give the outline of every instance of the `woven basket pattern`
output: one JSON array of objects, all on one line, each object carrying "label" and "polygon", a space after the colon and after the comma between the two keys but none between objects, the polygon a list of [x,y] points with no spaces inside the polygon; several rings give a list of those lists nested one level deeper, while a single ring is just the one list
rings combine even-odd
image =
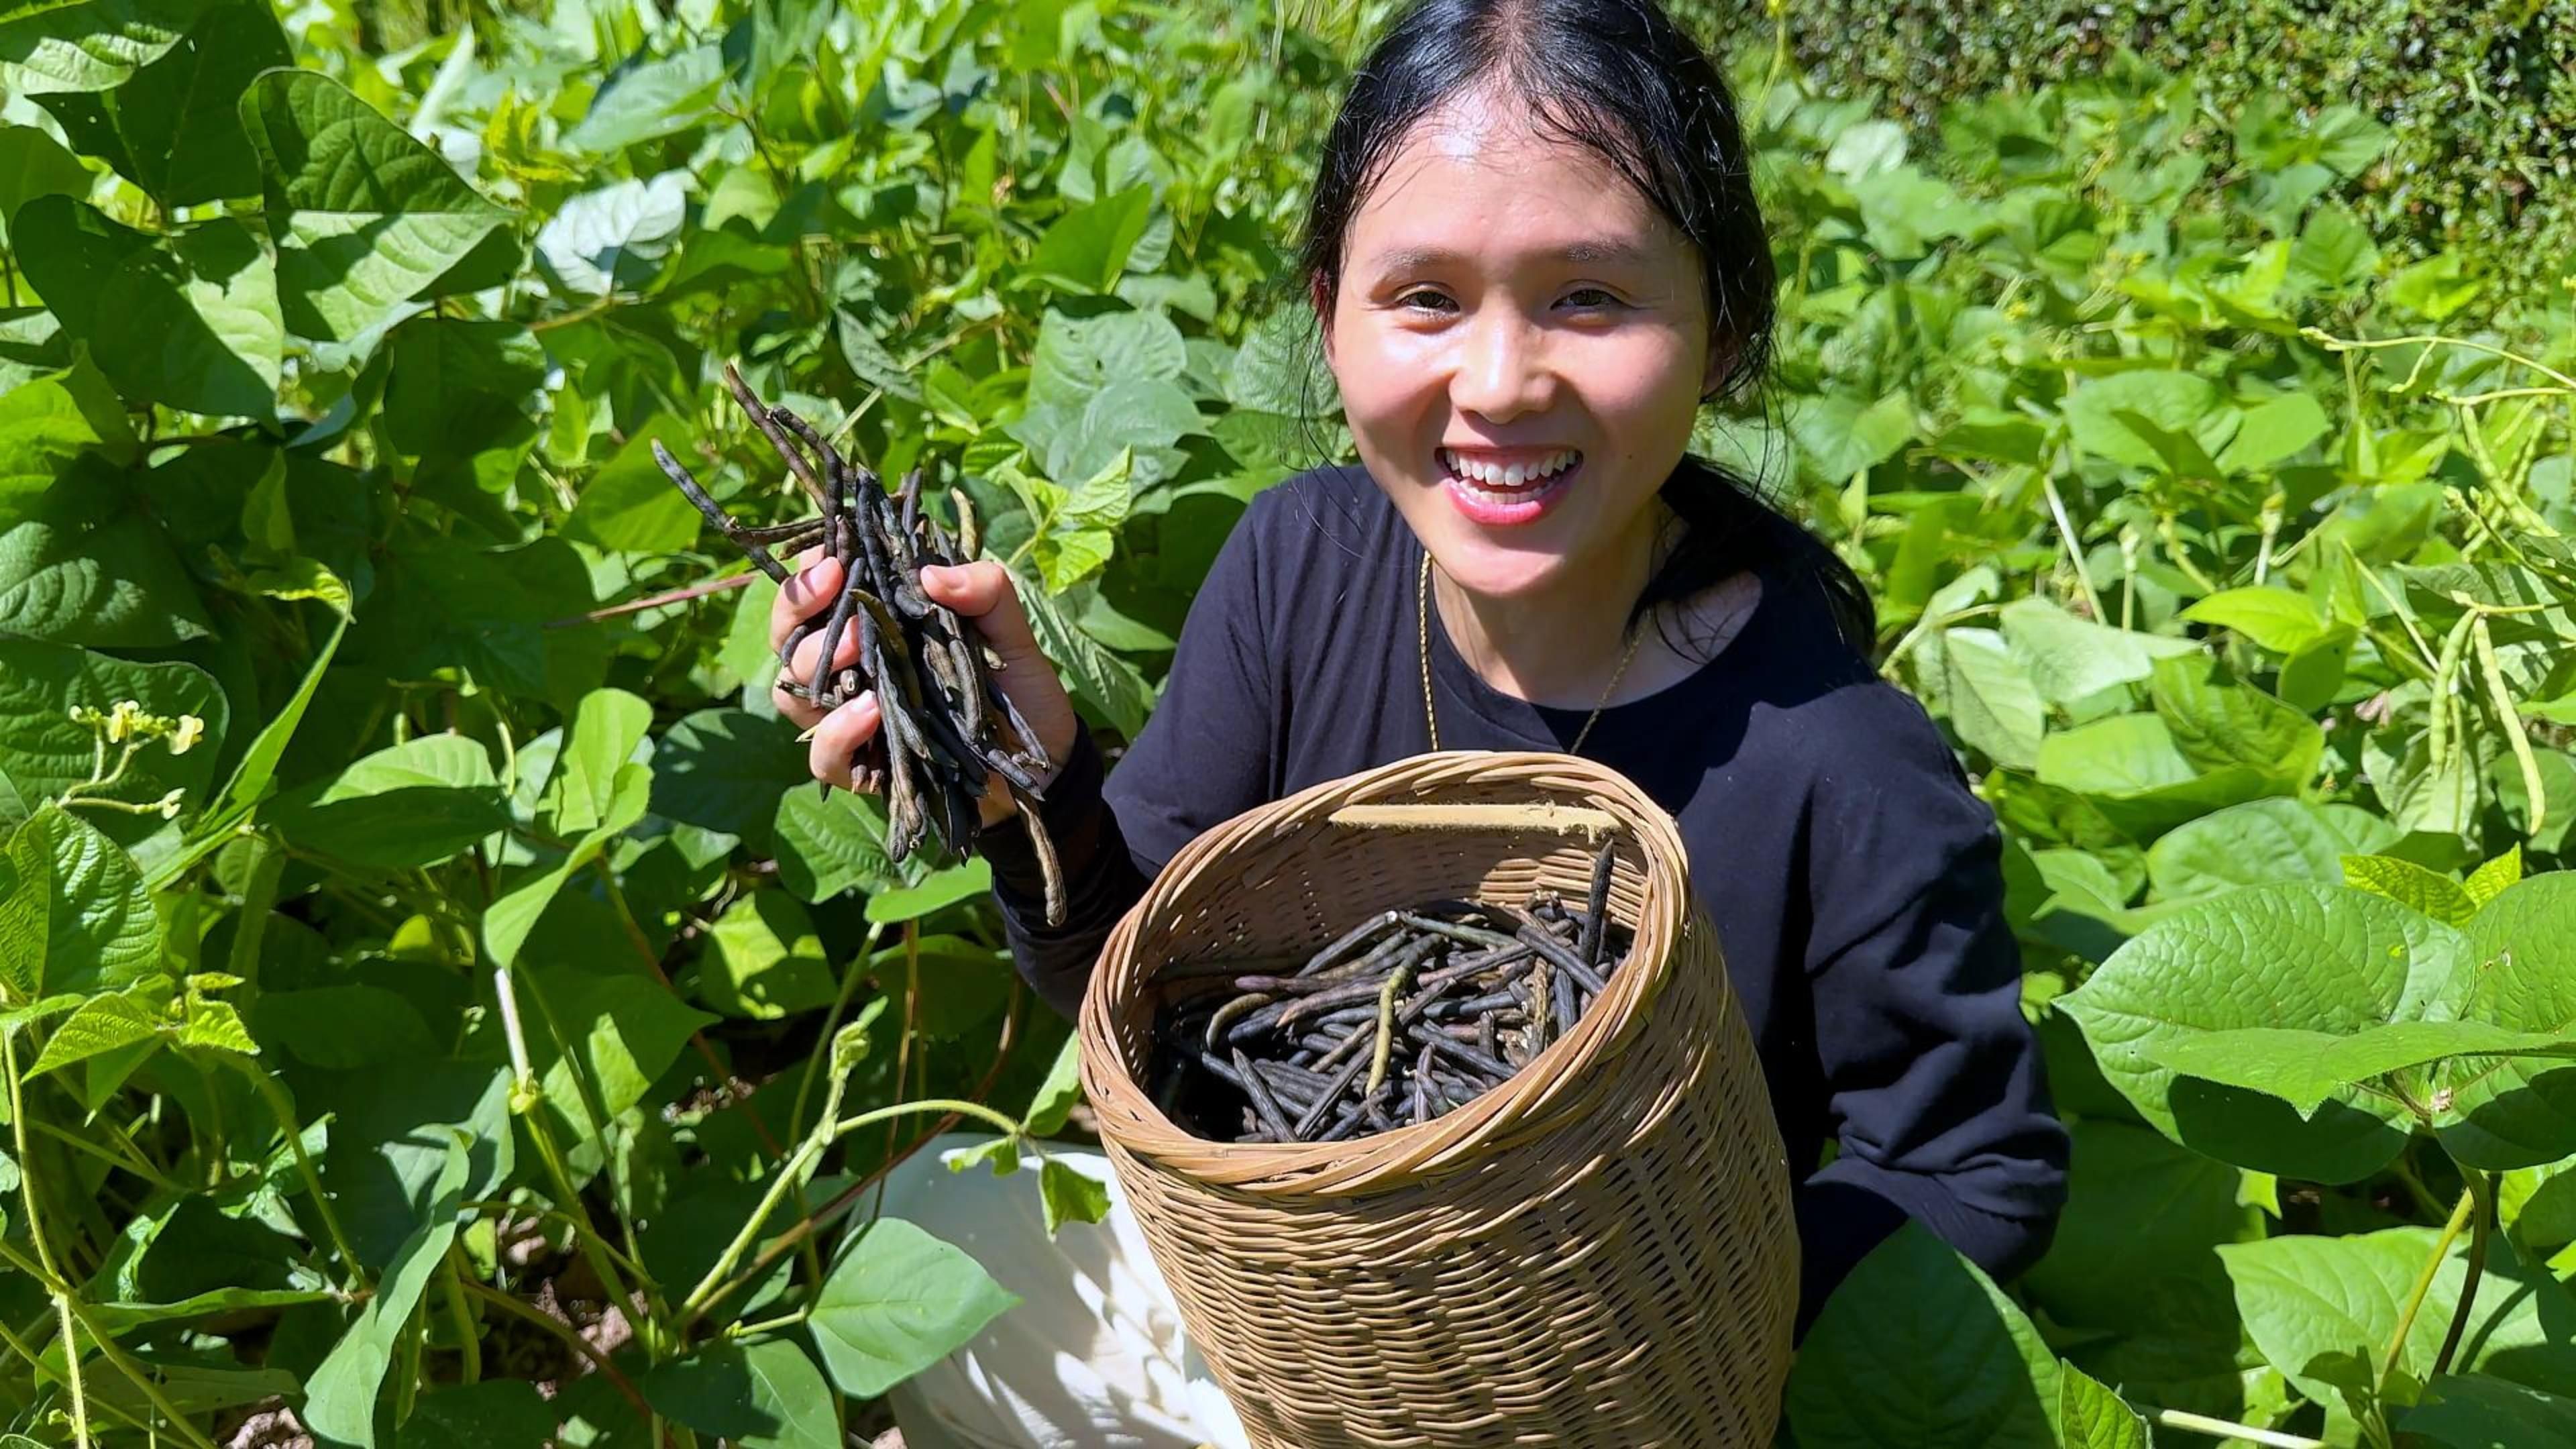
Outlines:
[{"label": "woven basket pattern", "polygon": [[[1413,757],[1272,801],[1207,832],[1178,853],[1108,939],[1081,1012],[1082,1077],[1113,1166],[1198,1347],[1261,1449],[1338,1449],[1342,1446],[1761,1446],[1771,1442],[1789,1359],[1798,1259],[1785,1156],[1750,1032],[1733,996],[1712,927],[1692,902],[1683,847],[1669,817],[1613,770],[1554,753],[1452,751]],[[1500,1087],[1426,1124],[1333,1144],[1231,1144],[1195,1138],[1165,1118],[1143,1089],[1158,970],[1169,963],[1312,951],[1371,911],[1457,894],[1521,903],[1543,888],[1582,900],[1599,841],[1549,828],[1408,829],[1338,825],[1328,818],[1346,804],[1590,806],[1619,820],[1612,911],[1636,932],[1631,956],[1581,1023]]]}]

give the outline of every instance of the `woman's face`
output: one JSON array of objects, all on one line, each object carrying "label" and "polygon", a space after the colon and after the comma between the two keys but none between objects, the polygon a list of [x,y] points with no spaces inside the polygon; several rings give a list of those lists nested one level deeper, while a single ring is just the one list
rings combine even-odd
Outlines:
[{"label": "woman's face", "polygon": [[1325,344],[1361,458],[1445,572],[1466,590],[1493,598],[1547,592],[1581,570],[1614,564],[1623,546],[1650,536],[1653,498],[1684,452],[1701,395],[1715,381],[1700,261],[1689,241],[1607,163],[1589,150],[1535,133],[1518,98],[1482,87],[1429,114],[1414,129],[1346,230],[1342,282],[1325,323]]}]

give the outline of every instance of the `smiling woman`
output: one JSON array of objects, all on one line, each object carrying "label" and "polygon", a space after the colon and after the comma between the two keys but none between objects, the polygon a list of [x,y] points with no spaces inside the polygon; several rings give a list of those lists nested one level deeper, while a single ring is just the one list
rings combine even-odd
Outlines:
[{"label": "smiling woman", "polygon": [[[982,835],[1021,970],[1060,1009],[1075,1008],[1106,934],[1183,844],[1247,808],[1429,748],[1574,750],[1619,770],[1675,818],[1758,1050],[1787,1154],[1802,1255],[1800,1330],[1859,1258],[1911,1216],[2000,1279],[2040,1256],[2063,1200],[2067,1145],[2020,1002],[2019,955],[2002,915],[1999,830],[1921,707],[1876,676],[1870,603],[1847,566],[1741,480],[1685,451],[1701,404],[1759,380],[1768,354],[1774,275],[1730,95],[1705,53],[1651,0],[1426,0],[1399,17],[1360,69],[1324,147],[1300,267],[1360,456],[1292,478],[1254,501],[1194,601],[1160,705],[1114,774],[1077,722],[998,565],[926,573],[931,599],[979,620],[1005,662],[1003,683],[1058,763],[1043,810],[1067,883],[1064,921],[1046,923],[1038,861],[1014,828]],[[1031,1405],[1070,1401],[1052,1357],[1016,1355],[997,1338],[954,1384],[990,1384],[1019,1407],[1001,1443],[1106,1443],[1098,1418],[1059,1423]],[[826,717],[782,694],[781,711],[814,727],[815,774],[840,785],[876,717],[864,698]],[[832,587],[829,566],[783,590],[771,634],[781,641]],[[1022,1294],[1053,1292],[1017,1264],[995,1269]]]}]

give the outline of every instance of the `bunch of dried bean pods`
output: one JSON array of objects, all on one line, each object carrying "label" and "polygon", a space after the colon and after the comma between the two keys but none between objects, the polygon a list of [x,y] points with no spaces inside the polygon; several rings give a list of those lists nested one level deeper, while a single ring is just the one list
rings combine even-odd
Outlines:
[{"label": "bunch of dried bean pods", "polygon": [[1158,1013],[1148,1080],[1165,1115],[1205,1138],[1243,1142],[1326,1142],[1430,1120],[1502,1083],[1582,1019],[1629,948],[1631,933],[1606,915],[1613,852],[1607,844],[1596,859],[1588,899],[1578,905],[1541,892],[1526,907],[1447,899],[1378,913],[1304,959],[1175,964],[1156,978],[1171,994]]},{"label": "bunch of dried bean pods", "polygon": [[[888,851],[895,860],[910,857],[935,831],[940,841],[931,863],[948,864],[968,854],[980,825],[979,804],[993,776],[1003,779],[1045,870],[1047,920],[1063,920],[1064,893],[1054,851],[1040,819],[1038,775],[1050,768],[1035,734],[995,681],[976,625],[926,598],[918,583],[923,566],[953,566],[980,553],[976,519],[964,494],[951,490],[961,532],[954,538],[920,507],[921,472],[913,470],[891,497],[873,470],[847,459],[810,423],[784,407],[765,406],[728,364],[725,385],[820,509],[819,517],[772,527],[747,527],[728,515],[657,440],[652,453],[668,479],[767,575],[783,584],[790,575],[771,550],[794,553],[817,544],[842,565],[845,583],[820,627],[823,643],[810,677],[781,676],[778,688],[829,710],[875,688],[882,724],[853,762],[853,777],[864,791],[885,795],[889,814]],[[834,671],[830,664],[847,630],[860,639],[856,664]],[[819,626],[810,619],[792,631],[779,652],[786,662]]]}]

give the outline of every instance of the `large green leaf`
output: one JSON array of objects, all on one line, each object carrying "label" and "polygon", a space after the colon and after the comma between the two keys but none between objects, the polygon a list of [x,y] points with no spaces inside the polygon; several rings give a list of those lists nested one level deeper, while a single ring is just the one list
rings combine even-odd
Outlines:
[{"label": "large green leaf", "polygon": [[2192,641],[2120,629],[2080,619],[2046,599],[2030,598],[2007,604],[2001,612],[2003,634],[2047,702],[2066,707],[2116,686],[2147,679],[2160,659],[2198,652]]},{"label": "large green leaf", "polygon": [[2284,1099],[2305,1116],[2338,1090],[2375,1081],[2382,1076],[2462,1056],[2536,1058],[2550,1068],[2576,1057],[2576,1028],[2557,1032],[2519,1032],[2478,1020],[2399,1021],[2346,1035],[2291,1028],[2259,1027],[2210,1032],[2165,1042],[2147,1053],[2159,1064],[2190,1075],[2259,1091]]},{"label": "large green leaf", "polygon": [[442,1388],[422,1395],[398,1430],[394,1449],[543,1449],[554,1437],[557,1419],[534,1383],[511,1378]]},{"label": "large green leaf", "polygon": [[328,1441],[371,1449],[376,1443],[376,1403],[399,1338],[455,1236],[468,1173],[466,1143],[451,1136],[432,1192],[428,1218],[398,1249],[391,1264],[345,1334],[308,1380],[302,1419],[316,1435]]},{"label": "large green leaf", "polygon": [[1107,292],[1114,285],[1143,235],[1155,204],[1151,187],[1139,185],[1082,206],[1057,219],[1041,237],[1025,268],[1028,275],[1063,290],[1081,293]]},{"label": "large green leaf", "polygon": [[2517,1449],[2529,1445],[2576,1443],[2576,1396],[2552,1394],[2485,1375],[2443,1374],[2430,1383],[2421,1402],[2401,1414],[2396,1425],[2408,1442],[2420,1442],[2438,1449]]},{"label": "large green leaf", "polygon": [[472,453],[495,441],[526,420],[527,400],[544,382],[548,362],[533,333],[513,323],[424,316],[406,323],[391,334],[391,366],[382,413],[388,436],[397,449],[415,455]]},{"label": "large green leaf", "polygon": [[[2465,930],[2479,971],[2463,1016],[2526,1031],[2561,1032],[2576,1022],[2576,875],[2555,872],[2523,880],[2491,899]],[[2443,1145],[2465,1163],[2491,1169],[2535,1166],[2576,1154],[2576,1066],[2543,1060],[2464,1061],[2450,1108],[2461,1120],[2441,1130]]]},{"label": "large green leaf", "polygon": [[2083,1028],[2106,1078],[2156,1127],[2180,1143],[2244,1167],[2329,1182],[2354,1181],[2384,1166],[2405,1143],[2406,1111],[2395,1102],[2354,1089],[2339,1091],[2307,1118],[2277,1098],[2178,1074],[2159,1062],[2166,1048],[2205,1033],[2285,1026],[2345,1036],[2423,1014],[2457,998],[2471,964],[2469,944],[2458,933],[2366,892],[2315,884],[2284,884],[2235,892],[2181,909],[2123,946],[2081,987],[2055,1002]]},{"label": "large green leaf", "polygon": [[790,788],[814,789],[803,749],[795,745],[793,727],[737,710],[701,710],[674,724],[660,740],[655,757],[652,809],[655,814],[744,839],[755,850],[763,849],[782,794]]},{"label": "large green leaf", "polygon": [[1943,693],[1952,727],[1962,741],[2004,767],[2027,770],[2037,764],[2047,721],[2044,699],[2021,661],[2015,659],[2004,636],[1990,629],[1955,628],[1942,632]]},{"label": "large green leaf", "polygon": [[1000,1287],[967,1253],[899,1218],[878,1217],[844,1244],[815,1300],[809,1321],[830,1377],[843,1393],[860,1398],[874,1398],[968,1342],[991,1320],[1020,1300]]},{"label": "large green leaf", "polygon": [[201,0],[19,0],[0,9],[0,84],[23,94],[96,91],[116,86],[175,46],[201,7]]},{"label": "large green leaf", "polygon": [[614,806],[618,771],[634,759],[652,721],[652,706],[640,697],[619,689],[600,689],[583,697],[538,802],[538,819],[545,828],[556,835],[575,835],[596,828]]},{"label": "large green leaf", "polygon": [[138,870],[126,853],[79,818],[49,803],[35,811],[10,837],[0,859],[0,982],[17,1002],[27,1002],[59,993],[112,991],[144,978],[157,966],[160,948],[158,924]]},{"label": "large green leaf", "polygon": [[276,13],[264,0],[214,0],[180,42],[112,90],[97,95],[60,93],[43,99],[83,152],[108,161],[155,199],[161,210],[256,194],[260,188],[258,161],[243,131],[237,102],[259,72],[294,63]]},{"label": "large green leaf", "polygon": [[200,598],[163,527],[135,502],[123,473],[92,452],[71,462],[43,495],[0,517],[0,616],[14,633],[55,642],[111,647],[150,647],[204,637],[213,629]]},{"label": "large green leaf", "polygon": [[1088,705],[1123,734],[1131,737],[1140,732],[1155,695],[1135,666],[1098,643],[1076,625],[1057,598],[1033,583],[1021,582],[1018,591],[1040,649],[1064,671],[1065,681],[1076,699]]},{"label": "large green leaf", "polygon": [[640,1383],[644,1395],[657,1411],[678,1423],[745,1449],[839,1449],[842,1439],[828,1386],[805,1353],[789,1340],[767,1339],[746,1344],[720,1340],[658,1367]]},{"label": "large green leaf", "polygon": [[2057,1449],[2055,1426],[2060,1390],[2057,1362],[2025,1315],[1984,1273],[1918,1224],[1908,1223],[1864,1258],[1824,1307],[1801,1345],[1787,1388],[1787,1414],[1798,1444],[1813,1449]]},{"label": "large green leaf", "polygon": [[798,899],[816,904],[856,886],[888,878],[894,871],[883,844],[886,821],[883,803],[877,797],[790,787],[781,793],[772,827],[780,880]]},{"label": "large green leaf", "polygon": [[[157,800],[171,789],[185,790],[189,806],[202,806],[229,723],[228,704],[214,678],[198,667],[180,662],[137,663],[82,649],[0,636],[0,772],[34,805],[91,778],[96,759],[96,732],[68,717],[74,705],[104,711],[126,698],[137,701],[145,712],[174,718],[189,714],[205,721],[205,737],[183,754],[173,755],[164,742],[143,745],[108,798],[139,804]],[[18,823],[5,806],[0,806],[0,828]],[[93,822],[119,823],[128,818],[98,815]]]},{"label": "large green leaf", "polygon": [[2074,1367],[2062,1364],[2060,1413],[2063,1449],[2149,1449],[2150,1439],[2146,1419],[2108,1388]]},{"label": "large green leaf", "polygon": [[[572,1037],[572,1047],[590,1081],[599,1091],[601,1109],[612,1119],[641,1100],[653,1081],[676,1060],[693,1032],[717,1020],[687,1006],[660,984],[637,975],[607,975],[560,969],[539,974],[538,992],[544,997],[542,1018]],[[588,1105],[570,1064],[546,1042],[531,1041],[532,1059],[552,1108],[581,1141],[597,1136],[599,1128],[588,1121]],[[537,1015],[523,1003],[523,1014]]]},{"label": "large green leaf", "polygon": [[266,817],[297,847],[350,862],[386,870],[412,869],[445,860],[510,823],[505,798],[483,745],[462,735],[427,735],[365,756],[329,779],[286,793]]},{"label": "large green leaf", "polygon": [[682,131],[698,123],[721,95],[727,69],[722,48],[709,43],[659,60],[649,60],[623,71],[594,97],[586,114],[565,135],[566,144],[583,150],[603,152]]},{"label": "large green leaf", "polygon": [[340,344],[350,356],[368,351],[381,330],[421,307],[420,299],[509,215],[479,193],[439,155],[362,101],[342,83],[310,70],[262,74],[244,94],[240,108],[242,124],[260,158],[269,227],[277,246],[278,286],[288,331],[315,343]]},{"label": "large green leaf", "polygon": [[2167,722],[2154,714],[2134,713],[2113,716],[2050,733],[2042,742],[2035,772],[2040,782],[2085,796],[2109,823],[2134,839],[2146,839],[2211,811],[2283,791],[2274,772],[2249,766],[2231,766],[2200,774],[2178,746]]},{"label": "large green leaf", "polygon": [[2223,447],[2235,425],[2235,417],[2211,382],[2197,374],[2137,369],[2089,381],[2069,395],[2064,410],[2074,442],[2082,450],[2138,468],[2158,468],[2165,462],[2152,444],[2118,416],[2125,412],[2137,414],[2162,430],[2192,437],[2207,449]]},{"label": "large green leaf", "polygon": [[[2407,1227],[2339,1238],[2297,1235],[2220,1247],[2245,1328],[2263,1355],[2311,1399],[2332,1403],[2374,1381],[2378,1365],[2439,1236],[2433,1228]],[[2562,1396],[2576,1394],[2576,1300],[2544,1270],[2520,1263],[2508,1242],[2491,1240],[2483,1282],[2452,1368],[2457,1372],[2479,1372]],[[2467,1237],[2456,1238],[2417,1310],[2394,1367],[2419,1382],[2427,1378],[2458,1307],[2466,1272]]]},{"label": "large green leaf", "polygon": [[2241,1171],[2130,1123],[2087,1118],[2074,1125],[2068,1202],[2047,1255],[2024,1279],[2032,1302],[2063,1325],[2127,1331],[2205,1321],[2228,1302],[2225,1276],[2213,1251],[2218,1244],[2262,1237],[2262,1213],[2240,1202]]},{"label": "large green leaf", "polygon": [[653,775],[649,766],[630,763],[618,766],[611,782],[610,796],[598,820],[559,860],[544,868],[528,872],[505,887],[486,911],[483,935],[491,959],[505,968],[515,963],[527,939],[568,879],[597,859],[607,844],[643,817],[650,795]]},{"label": "large green leaf", "polygon": [[630,433],[621,447],[591,478],[564,530],[567,537],[595,543],[604,548],[640,552],[671,552],[689,547],[706,528],[705,521],[660,470],[651,453],[656,441],[684,459],[694,450],[694,436],[686,424],[658,413]]},{"label": "large green leaf", "polygon": [[2191,899],[2245,886],[2300,879],[2332,883],[2344,878],[2340,862],[2354,852],[2387,845],[2397,834],[2379,818],[2351,806],[2320,806],[2304,800],[2276,797],[2228,807],[2185,823],[2158,839],[2148,851],[2147,866],[2157,896],[2167,900]]},{"label": "large green leaf", "polygon": [[218,217],[157,238],[126,228],[69,197],[46,196],[26,204],[14,219],[12,238],[21,265],[73,338],[87,343],[99,368],[129,398],[210,414],[266,418],[274,415],[285,341],[274,264],[256,237],[238,221]]},{"label": "large green leaf", "polygon": [[2151,695],[2158,717],[2163,720],[2179,753],[2196,769],[2207,774],[2233,768],[2251,770],[2271,780],[2283,791],[2297,791],[2313,779],[2324,748],[2323,730],[2302,712],[2250,686],[2214,680],[2205,658],[2167,658],[2155,667]]},{"label": "large green leaf", "polygon": [[7,241],[9,223],[22,205],[39,196],[54,195],[81,197],[88,195],[96,176],[79,158],[43,130],[29,124],[0,128],[0,242]]}]

